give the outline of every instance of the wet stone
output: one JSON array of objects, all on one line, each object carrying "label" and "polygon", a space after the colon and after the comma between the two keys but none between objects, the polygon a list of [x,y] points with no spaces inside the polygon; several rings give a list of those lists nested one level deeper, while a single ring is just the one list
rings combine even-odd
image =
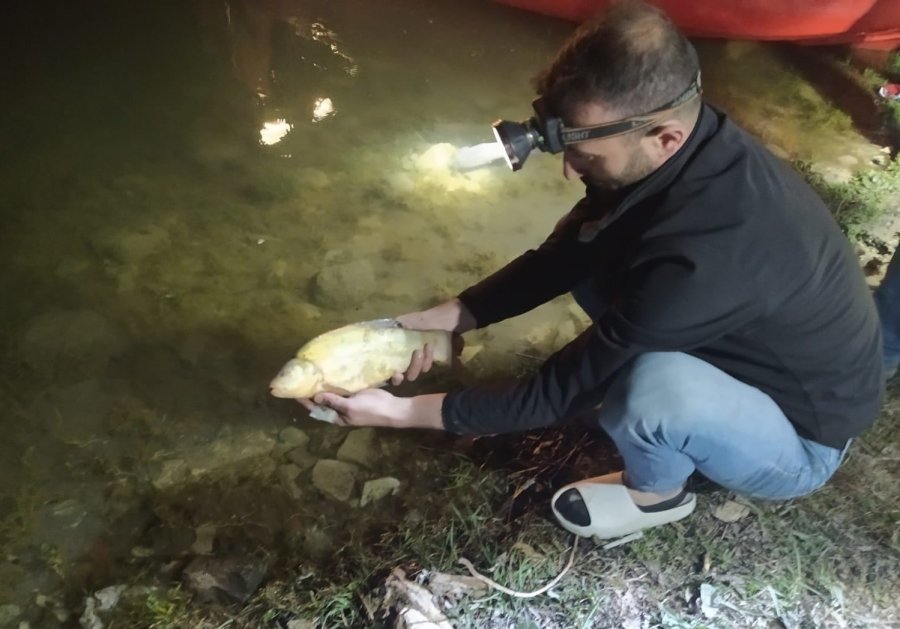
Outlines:
[{"label": "wet stone", "polygon": [[190,475],[190,470],[186,462],[181,459],[171,459],[163,462],[159,471],[151,481],[152,485],[157,489],[163,491],[180,485],[188,482]]},{"label": "wet stone", "polygon": [[339,460],[359,464],[366,467],[372,467],[378,458],[377,445],[375,441],[376,434],[374,428],[362,428],[351,431],[347,436],[337,452],[336,457]]},{"label": "wet stone", "polygon": [[279,441],[284,444],[293,448],[308,445],[310,438],[303,431],[295,427],[287,427],[279,432]]},{"label": "wet stone", "polygon": [[364,302],[375,292],[377,285],[375,272],[371,263],[367,260],[353,257],[355,252],[331,251],[326,253],[322,265],[322,269],[316,277],[317,301],[323,305],[337,309],[356,308],[360,303]]},{"label": "wet stone", "polygon": [[6,604],[4,605],[0,605],[0,627],[4,627],[11,624],[18,619],[22,612],[21,608],[14,604]]},{"label": "wet stone", "polygon": [[280,465],[277,471],[277,475],[282,486],[292,498],[297,499],[301,497],[302,493],[296,482],[297,477],[300,475],[301,471],[298,466],[291,464]]},{"label": "wet stone", "polygon": [[190,548],[193,553],[200,555],[208,555],[212,554],[217,530],[216,525],[207,523],[200,526],[195,529],[195,538],[193,543]]},{"label": "wet stone", "polygon": [[353,493],[358,471],[356,466],[346,462],[337,460],[325,459],[317,462],[312,473],[312,480],[315,487],[328,496],[342,502],[349,500]]},{"label": "wet stone", "polygon": [[312,468],[316,463],[318,459],[304,447],[298,447],[288,452],[286,456],[288,460],[299,468],[302,473]]}]

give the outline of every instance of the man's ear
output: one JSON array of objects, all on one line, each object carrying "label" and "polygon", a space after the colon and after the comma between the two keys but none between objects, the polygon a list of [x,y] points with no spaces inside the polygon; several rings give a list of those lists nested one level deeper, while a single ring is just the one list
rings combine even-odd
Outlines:
[{"label": "man's ear", "polygon": [[645,138],[649,143],[649,148],[650,154],[661,162],[665,161],[679,150],[686,140],[689,134],[683,122],[677,119],[669,119],[657,125],[649,132]]}]

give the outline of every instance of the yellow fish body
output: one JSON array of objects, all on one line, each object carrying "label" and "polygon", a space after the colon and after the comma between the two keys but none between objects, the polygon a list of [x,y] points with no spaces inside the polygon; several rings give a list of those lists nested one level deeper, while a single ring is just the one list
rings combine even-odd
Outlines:
[{"label": "yellow fish body", "polygon": [[366,389],[383,385],[396,373],[402,373],[408,368],[413,351],[423,349],[427,343],[433,350],[433,358],[435,363],[449,363],[452,356],[451,332],[436,330],[421,331],[404,329],[393,319],[381,319],[347,325],[317,336],[299,349],[295,357],[287,362],[270,384],[271,395],[281,398],[310,398],[319,392],[334,392],[347,395]]}]

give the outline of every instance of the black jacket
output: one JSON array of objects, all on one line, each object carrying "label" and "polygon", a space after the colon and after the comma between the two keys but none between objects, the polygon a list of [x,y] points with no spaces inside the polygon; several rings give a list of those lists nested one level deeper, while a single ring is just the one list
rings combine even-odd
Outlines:
[{"label": "black jacket", "polygon": [[610,300],[607,312],[571,343],[549,358],[532,378],[487,384],[447,394],[442,411],[445,428],[450,432],[483,434],[509,432],[558,424],[597,406],[616,371],[639,354],[652,351],[682,351],[697,357],[770,395],[803,437],[837,448],[875,421],[883,393],[880,332],[875,307],[852,248],[821,200],[797,174],[719,112],[705,105],[693,133],[675,156],[617,201],[592,187],[537,250],[531,250],[459,296],[481,327],[526,312],[592,278]]}]

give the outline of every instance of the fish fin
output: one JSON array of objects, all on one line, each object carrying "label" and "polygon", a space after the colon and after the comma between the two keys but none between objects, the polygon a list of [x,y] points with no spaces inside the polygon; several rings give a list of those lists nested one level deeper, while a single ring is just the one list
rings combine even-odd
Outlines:
[{"label": "fish fin", "polygon": [[333,409],[328,407],[316,405],[314,408],[309,411],[309,416],[314,419],[333,424],[336,424],[339,417],[338,413]]}]

